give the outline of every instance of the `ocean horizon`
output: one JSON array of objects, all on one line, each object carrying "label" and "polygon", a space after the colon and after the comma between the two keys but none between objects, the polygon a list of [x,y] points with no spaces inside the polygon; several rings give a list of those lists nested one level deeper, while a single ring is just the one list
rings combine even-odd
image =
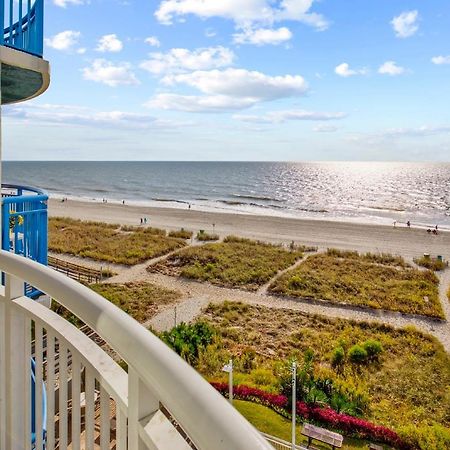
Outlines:
[{"label": "ocean horizon", "polygon": [[110,202],[124,202],[138,206],[159,206],[175,208],[192,208],[197,210],[265,215],[298,218],[389,224],[409,221],[416,226],[431,227],[437,225],[444,228],[450,227],[450,163],[378,162],[217,162],[114,161],[4,161],[2,177],[4,183],[29,185],[47,191],[51,198],[64,198],[96,202],[105,199]]}]

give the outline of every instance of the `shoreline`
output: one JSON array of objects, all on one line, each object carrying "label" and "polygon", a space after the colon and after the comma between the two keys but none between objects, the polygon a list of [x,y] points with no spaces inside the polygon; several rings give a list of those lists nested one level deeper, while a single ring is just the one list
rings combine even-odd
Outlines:
[{"label": "shoreline", "polygon": [[391,225],[358,223],[333,220],[308,219],[227,212],[216,212],[166,207],[153,207],[114,203],[100,203],[70,199],[64,202],[51,198],[49,202],[49,216],[63,216],[78,219],[140,226],[140,217],[147,217],[149,226],[171,230],[184,228],[195,233],[201,229],[218,234],[222,237],[233,234],[248,238],[281,243],[295,242],[301,244],[318,246],[320,248],[334,247],[363,252],[388,252],[410,258],[421,256],[424,252],[450,259],[450,232],[440,231],[438,235],[428,234],[424,228],[408,228],[402,225],[395,228]]}]

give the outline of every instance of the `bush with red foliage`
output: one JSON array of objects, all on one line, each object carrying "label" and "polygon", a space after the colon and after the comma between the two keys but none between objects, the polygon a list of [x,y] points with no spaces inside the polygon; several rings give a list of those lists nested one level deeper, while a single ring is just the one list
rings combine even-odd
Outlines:
[{"label": "bush with red foliage", "polygon": [[[404,442],[396,432],[386,427],[376,425],[372,423],[362,419],[337,412],[330,408],[307,404],[303,402],[296,402],[296,412],[299,417],[328,427],[338,431],[344,434],[387,444],[401,450],[408,450],[412,447]],[[238,385],[233,388],[233,396],[239,399],[255,402],[271,408],[285,416],[290,413],[290,407],[288,398],[280,394],[272,394],[259,389],[243,385]],[[212,382],[211,385],[223,395],[227,395],[229,386],[225,383],[220,383]]]}]

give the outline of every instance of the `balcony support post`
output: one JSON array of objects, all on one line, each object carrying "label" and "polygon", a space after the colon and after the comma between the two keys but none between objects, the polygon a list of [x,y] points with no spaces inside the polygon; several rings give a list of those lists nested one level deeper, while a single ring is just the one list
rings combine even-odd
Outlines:
[{"label": "balcony support post", "polygon": [[128,393],[129,393],[128,406],[128,448],[139,450],[158,450],[155,444],[153,448],[151,448],[145,443],[140,435],[141,431],[141,422],[157,412],[159,409],[159,401],[144,384],[135,370],[130,365],[128,369],[129,380]]},{"label": "balcony support post", "polygon": [[1,357],[1,411],[2,415],[1,424],[2,428],[1,439],[5,444],[4,448],[11,449],[28,450],[31,446],[31,322],[20,309],[15,307],[13,300],[23,296],[23,290],[24,282],[10,275],[5,276],[5,295],[0,298],[2,305],[1,341],[0,345]]}]

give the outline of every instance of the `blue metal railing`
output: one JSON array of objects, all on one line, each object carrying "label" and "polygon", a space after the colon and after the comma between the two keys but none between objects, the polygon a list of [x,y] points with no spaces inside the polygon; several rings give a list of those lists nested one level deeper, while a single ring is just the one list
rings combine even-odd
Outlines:
[{"label": "blue metal railing", "polygon": [[3,24],[4,31],[0,35],[0,45],[6,46],[29,53],[36,56],[42,57],[43,53],[43,26],[44,0],[35,0],[33,4],[31,0],[0,0],[0,24]]},{"label": "blue metal railing", "polygon": [[[7,250],[26,257],[45,265],[47,265],[48,259],[48,224],[47,207],[48,195],[37,189],[29,187],[5,184],[2,184],[2,233],[1,246],[3,250]],[[26,286],[26,292],[28,296],[32,297],[41,293],[30,286]]]}]

